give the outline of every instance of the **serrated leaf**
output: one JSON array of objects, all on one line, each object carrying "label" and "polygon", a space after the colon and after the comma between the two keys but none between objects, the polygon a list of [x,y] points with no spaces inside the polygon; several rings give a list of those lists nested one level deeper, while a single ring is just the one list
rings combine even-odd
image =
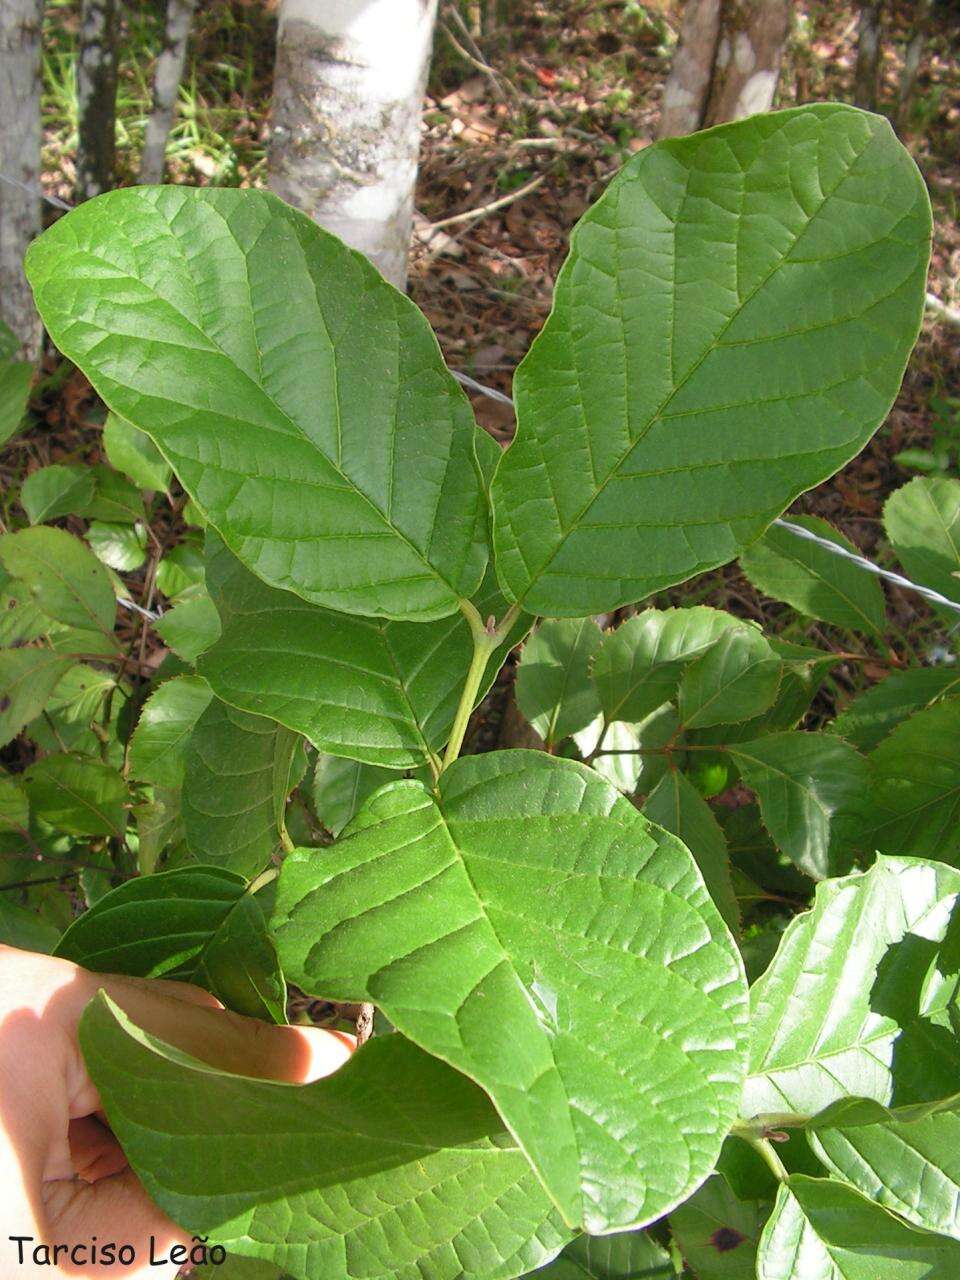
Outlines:
[{"label": "serrated leaf", "polygon": [[830,735],[801,732],[783,732],[728,747],[746,785],[756,792],[764,824],[776,843],[802,871],[818,880],[850,870],[852,853],[865,821],[864,804],[870,777],[867,761],[849,743]]},{"label": "serrated leaf", "polygon": [[401,1032],[470,1076],[487,1090],[569,1224],[603,1232],[649,1223],[683,1199],[709,1173],[740,1100],[745,986],[739,957],[687,850],[675,838],[651,825],[605,781],[581,765],[536,752],[515,751],[462,758],[440,775],[437,800],[416,781],[391,783],[372,798],[337,843],[318,858],[314,851],[295,851],[283,863],[276,905],[276,936],[284,973],[304,989],[337,999],[372,1000]]},{"label": "serrated leaf", "polygon": [[128,757],[128,772],[132,778],[174,790],[182,784],[184,769],[184,755],[189,737],[211,700],[212,692],[204,679],[194,676],[179,676],[164,682],[151,695],[144,705],[129,744]]},{"label": "serrated leaf", "polygon": [[395,773],[391,770],[336,756],[321,755],[317,761],[312,784],[312,795],[317,817],[326,829],[337,836],[369,797],[387,782],[395,779]]},{"label": "serrated leaf", "polygon": [[779,690],[782,668],[780,659],[760,631],[752,627],[726,629],[704,654],[685,667],[679,686],[678,710],[682,724],[689,729],[741,722],[757,716],[771,706]]},{"label": "serrated leaf", "polygon": [[644,1231],[632,1231],[602,1236],[581,1235],[571,1241],[549,1265],[538,1271],[538,1280],[674,1280],[676,1269],[667,1251]]},{"label": "serrated leaf", "polygon": [[69,927],[60,940],[55,953],[91,971],[149,978],[163,977],[202,985],[235,1012],[275,1022],[285,1022],[285,986],[259,903],[248,892],[245,878],[222,868],[199,866],[139,877],[112,890]]},{"label": "serrated leaf", "polygon": [[124,473],[140,489],[166,492],[173,472],[149,436],[115,414],[109,413],[103,431],[103,443],[111,466]]},{"label": "serrated leaf", "polygon": [[953,1280],[960,1268],[960,1245],[953,1241],[914,1229],[840,1182],[795,1174],[781,1188],[773,1211],[761,1238],[757,1268],[758,1280]]},{"label": "serrated leaf", "polygon": [[[950,599],[960,602],[960,503],[960,481],[950,478],[917,477],[891,495],[884,507],[883,517],[886,533],[906,574]],[[935,609],[955,623],[956,613],[934,604]]]},{"label": "serrated leaf", "polygon": [[193,663],[220,638],[221,630],[220,619],[216,608],[208,595],[202,594],[178,603],[154,624],[155,631],[174,653],[188,663]]},{"label": "serrated leaf", "polygon": [[253,875],[265,866],[279,849],[284,805],[290,786],[291,766],[298,737],[275,722],[237,710],[214,698],[200,717],[185,748],[181,812],[188,846],[199,862],[219,865],[244,875]]},{"label": "serrated leaf", "polygon": [[487,506],[474,443],[475,425],[468,401],[444,365],[435,337],[416,306],[385,282],[365,258],[266,191],[170,187],[117,190],[75,209],[31,246],[27,269],[43,319],[58,346],[79,364],[111,409],[152,437],[194,501],[236,554],[264,580],[319,604],[346,612],[424,620],[451,615],[480,585],[486,561]]},{"label": "serrated leaf", "polygon": [[88,526],[86,537],[95,555],[107,566],[119,572],[132,572],[143,566],[146,560],[147,532],[143,524],[111,524],[95,521]]},{"label": "serrated leaf", "polygon": [[694,857],[709,892],[722,917],[735,936],[740,932],[740,915],[730,877],[730,867],[725,838],[709,806],[685,776],[676,769],[670,769],[644,801],[643,814],[678,837]]},{"label": "serrated leaf", "polygon": [[0,647],[15,647],[45,636],[56,626],[35,604],[25,583],[12,577],[0,566]]},{"label": "serrated leaf", "polygon": [[47,756],[31,764],[23,775],[23,782],[33,814],[61,832],[78,836],[120,836],[126,827],[126,805],[129,800],[127,787],[118,771],[98,761],[66,752]]},{"label": "serrated leaf", "polygon": [[551,315],[514,376],[518,434],[498,467],[492,489],[497,569],[505,592],[536,614],[583,616],[624,605],[732,559],[803,491],[824,480],[858,452],[884,418],[896,393],[922,317],[930,228],[929,200],[919,172],[884,120],[838,104],[820,104],[746,119],[684,139],[663,140],[634,157],[578,225],[557,283]]},{"label": "serrated leaf", "polygon": [[933,857],[952,864],[960,861],[960,701],[947,701],[916,713],[888,734],[869,757],[873,778],[870,796],[871,820],[864,836],[865,843],[884,852],[902,851],[911,855]]},{"label": "serrated leaf", "polygon": [[[787,603],[804,615],[844,628],[883,638],[885,623],[885,601],[879,581],[854,564],[780,526],[773,525],[741,554],[740,565],[750,582],[760,591],[776,600]],[[790,514],[789,520],[848,551],[859,554],[858,549],[842,534],[826,521],[817,517]]]},{"label": "serrated leaf", "polygon": [[714,1174],[692,1197],[670,1215],[671,1232],[685,1259],[699,1280],[755,1280],[758,1240],[767,1215],[767,1208],[756,1201],[743,1201],[737,1198],[724,1178]]},{"label": "serrated leaf", "polygon": [[818,1129],[808,1135],[814,1149],[832,1173],[856,1187],[860,1192],[922,1228],[960,1240],[960,1113],[955,1107],[915,1120]]},{"label": "serrated leaf", "polygon": [[47,617],[66,626],[112,635],[116,611],[115,595],[106,571],[89,549],[78,539],[58,528],[38,526],[0,537],[0,563],[12,576],[25,584],[33,601]]},{"label": "serrated leaf", "polygon": [[[213,545],[207,568],[208,587],[221,616],[221,639],[200,658],[199,669],[221,699],[250,712],[270,716],[305,736],[321,751],[395,769],[422,765],[447,742],[473,652],[471,632],[464,615],[421,625],[344,616],[308,603],[289,592],[281,592],[262,583],[222,546]],[[491,657],[477,697],[486,693],[509,650],[530,623],[521,620]],[[494,583],[489,582],[475,603],[483,617],[506,609]]]},{"label": "serrated leaf", "polygon": [[[485,1095],[468,1080],[396,1034],[373,1038],[333,1077],[298,1088],[216,1072],[137,1030],[102,993],[88,1008],[81,1023],[80,1044],[112,1129],[151,1198],[171,1217],[239,1255],[262,1257],[311,1280],[508,1280],[546,1263],[569,1238],[521,1153],[511,1145]],[[244,1151],[242,1187],[238,1178],[238,1149]],[[375,1115],[368,1104],[373,1094],[379,1099]],[[257,1116],[258,1128],[250,1134],[250,1115]]]},{"label": "serrated leaf", "polygon": [[20,501],[32,525],[70,514],[84,513],[93,497],[95,489],[95,478],[90,468],[85,466],[53,464],[36,470],[26,477],[21,488]]},{"label": "serrated leaf", "polygon": [[578,619],[546,619],[524,645],[516,679],[516,698],[521,711],[549,748],[587,726],[600,712],[599,699],[591,678],[592,662],[600,648],[602,636],[600,629],[592,618]]},{"label": "serrated leaf", "polygon": [[951,919],[960,889],[960,874],[947,866],[917,859],[879,857],[870,871],[818,884],[813,909],[795,918],[785,931],[774,960],[751,990],[752,1030],[751,1073],[745,1090],[744,1115],[785,1112],[813,1116],[841,1098],[858,1097],[895,1107],[954,1095],[960,1071],[960,1044],[951,1028],[958,967],[955,944],[949,942]]},{"label": "serrated leaf", "polygon": [[0,650],[0,745],[4,745],[17,736],[25,725],[41,713],[62,677],[72,664],[72,660],[46,649],[34,648]]},{"label": "serrated leaf", "polygon": [[728,629],[744,625],[730,614],[698,605],[692,608],[660,610],[648,609],[629,619],[615,630],[606,634],[593,666],[593,675],[607,721],[640,722],[664,703],[675,699],[681,675],[686,664],[702,654]]},{"label": "serrated leaf", "polygon": [[878,684],[862,692],[843,710],[830,727],[830,731],[844,738],[861,751],[870,751],[880,743],[884,737],[912,714],[952,694],[960,694],[960,670],[953,666],[944,665],[930,668],[915,668],[890,674]]}]

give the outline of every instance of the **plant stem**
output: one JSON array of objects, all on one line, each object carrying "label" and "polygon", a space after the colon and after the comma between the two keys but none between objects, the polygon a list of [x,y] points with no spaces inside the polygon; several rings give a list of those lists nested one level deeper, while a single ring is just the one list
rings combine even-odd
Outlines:
[{"label": "plant stem", "polygon": [[262,872],[250,882],[245,891],[247,895],[253,895],[277,878],[279,871],[277,867],[269,867]]},{"label": "plant stem", "polygon": [[769,1139],[750,1132],[740,1132],[738,1136],[748,1143],[766,1163],[777,1180],[781,1182],[787,1181],[789,1174],[776,1152],[772,1143]]},{"label": "plant stem", "polygon": [[509,632],[520,612],[519,605],[513,605],[504,615],[499,624],[494,625],[492,617],[486,624],[472,603],[466,600],[460,600],[460,607],[470,626],[474,647],[472,659],[468,670],[441,767],[441,772],[458,758],[489,658]]}]

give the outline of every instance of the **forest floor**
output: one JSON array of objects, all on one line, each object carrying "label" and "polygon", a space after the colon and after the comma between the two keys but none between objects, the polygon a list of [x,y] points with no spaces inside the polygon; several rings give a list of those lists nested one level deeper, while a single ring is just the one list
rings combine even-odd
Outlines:
[{"label": "forest floor", "polygon": [[[570,229],[616,171],[652,139],[678,28],[679,5],[671,0],[502,0],[498,21],[473,37],[456,6],[443,0],[426,109],[409,291],[433,323],[451,366],[503,391],[549,311],[553,282],[565,255]],[[254,185],[265,182],[265,142],[272,80],[274,23],[269,5],[216,0],[199,11],[172,149],[171,178],[176,181]],[[901,450],[960,440],[960,405],[945,400],[960,393],[960,330],[928,318],[895,408],[869,447],[834,479],[798,501],[796,509],[821,514],[842,528],[867,554],[884,560],[880,513],[886,496],[914,473],[894,460]],[[960,302],[960,3],[941,0],[935,10],[910,126],[903,134],[928,183],[937,223],[929,290],[954,307]],[[856,7],[822,0],[800,0],[780,83],[780,106],[830,99],[850,100],[856,45]],[[49,194],[71,201],[76,107],[72,86],[78,2],[55,0],[47,5],[44,183]],[[16,454],[3,460],[21,471],[67,457],[97,459],[97,411],[90,390],[77,374],[43,393],[43,425],[21,437]],[[118,135],[121,181],[132,181],[148,103],[154,53],[159,46],[161,6],[153,1],[125,9]],[[686,602],[708,600],[777,627],[783,608],[760,600],[733,565],[672,594]],[[880,107],[892,113],[913,4],[900,0],[890,6]],[[943,642],[931,615],[916,598],[896,591],[891,597],[892,649],[906,630],[928,647]],[[513,431],[510,407],[475,396],[478,420],[504,442]]]}]

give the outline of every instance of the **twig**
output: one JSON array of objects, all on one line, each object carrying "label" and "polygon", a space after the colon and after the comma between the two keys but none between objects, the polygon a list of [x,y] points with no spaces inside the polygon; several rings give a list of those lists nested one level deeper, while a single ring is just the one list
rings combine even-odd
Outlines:
[{"label": "twig", "polygon": [[486,205],[467,211],[449,216],[432,223],[425,230],[425,234],[452,225],[478,219],[507,206],[529,194],[538,187],[546,180],[546,174],[541,174],[514,191]]},{"label": "twig", "polygon": [[940,319],[956,327],[960,327],[960,310],[953,308],[928,291],[925,297],[926,308]]}]

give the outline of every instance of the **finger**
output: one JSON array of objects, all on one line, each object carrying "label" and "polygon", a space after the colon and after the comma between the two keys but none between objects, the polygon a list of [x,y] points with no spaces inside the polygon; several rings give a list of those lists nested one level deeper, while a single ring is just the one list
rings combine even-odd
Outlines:
[{"label": "finger", "polygon": [[106,1123],[91,1115],[70,1121],[68,1136],[71,1158],[75,1174],[86,1182],[91,1183],[125,1170],[128,1163],[119,1144]]}]

